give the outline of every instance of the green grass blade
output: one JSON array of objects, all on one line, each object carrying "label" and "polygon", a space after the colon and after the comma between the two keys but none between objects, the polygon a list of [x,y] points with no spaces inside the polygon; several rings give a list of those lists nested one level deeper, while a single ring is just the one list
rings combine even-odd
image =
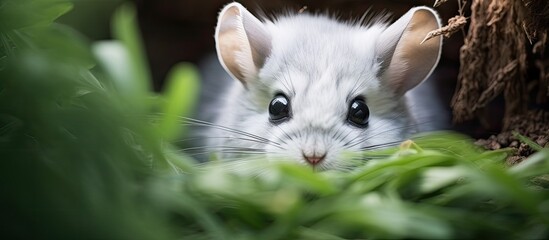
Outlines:
[{"label": "green grass blade", "polygon": [[47,26],[55,20],[69,11],[73,8],[73,4],[67,0],[3,0],[0,4],[0,28],[0,32],[2,32],[26,28],[42,27]]},{"label": "green grass blade", "polygon": [[200,87],[198,72],[194,66],[188,63],[182,63],[175,66],[168,75],[166,86],[163,95],[163,104],[161,107],[161,119],[159,125],[160,134],[166,141],[172,141],[184,133],[185,125],[181,123],[182,117],[189,117],[193,110],[198,98]]},{"label": "green grass blade", "polygon": [[517,132],[513,132],[513,136],[518,139],[520,139],[518,140],[525,143],[529,146],[536,151],[540,151],[544,148],[530,139],[522,135]]},{"label": "green grass blade", "polygon": [[127,61],[122,63],[123,70],[113,77],[113,80],[121,86],[119,89],[125,93],[129,103],[136,109],[149,109],[149,93],[151,90],[151,84],[152,80],[141,39],[137,22],[135,8],[131,5],[127,4],[120,7],[116,12],[113,19],[113,35],[122,43],[123,49],[118,50],[121,56],[121,61]]}]

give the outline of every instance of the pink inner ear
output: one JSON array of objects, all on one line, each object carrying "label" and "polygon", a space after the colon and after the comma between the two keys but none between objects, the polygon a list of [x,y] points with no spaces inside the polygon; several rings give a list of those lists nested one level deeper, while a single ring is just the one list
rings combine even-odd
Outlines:
[{"label": "pink inner ear", "polygon": [[223,10],[219,18],[216,33],[216,45],[219,59],[225,70],[235,78],[241,80],[245,78],[237,60],[236,53],[243,51],[243,47],[242,40],[240,36],[244,34],[242,30],[242,24],[240,20],[240,9],[236,6],[227,5]]}]

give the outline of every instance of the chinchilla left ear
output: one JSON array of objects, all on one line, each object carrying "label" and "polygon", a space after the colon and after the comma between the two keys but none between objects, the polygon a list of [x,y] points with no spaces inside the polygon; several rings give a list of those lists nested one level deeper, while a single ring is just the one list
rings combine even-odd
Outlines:
[{"label": "chinchilla left ear", "polygon": [[229,4],[224,7],[219,16],[215,34],[216,48],[218,57],[225,70],[234,78],[242,82],[246,86],[254,79],[256,78],[259,70],[263,65],[271,50],[271,37],[262,22],[254,16],[239,3],[234,2]]}]

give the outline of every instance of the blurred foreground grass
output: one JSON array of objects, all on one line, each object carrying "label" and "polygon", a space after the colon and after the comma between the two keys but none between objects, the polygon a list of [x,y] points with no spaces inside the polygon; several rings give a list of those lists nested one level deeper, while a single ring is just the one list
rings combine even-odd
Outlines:
[{"label": "blurred foreground grass", "polygon": [[528,239],[549,237],[549,149],[542,149],[522,164],[510,168],[504,166],[505,151],[484,152],[474,146],[468,138],[454,133],[439,133],[418,137],[411,146],[365,153],[374,159],[350,172],[329,172],[315,173],[305,167],[280,163],[254,162],[197,164],[184,154],[178,153],[171,144],[183,130],[179,119],[192,111],[198,87],[197,75],[191,66],[184,64],[174,67],[164,94],[155,94],[149,91],[150,81],[137,30],[133,8],[126,6],[118,10],[113,20],[113,32],[118,40],[89,44],[76,31],[52,22],[72,7],[69,1],[53,0],[7,0],[0,4],[0,142],[1,235],[6,237],[60,239],[300,239],[383,238],[469,238]]}]

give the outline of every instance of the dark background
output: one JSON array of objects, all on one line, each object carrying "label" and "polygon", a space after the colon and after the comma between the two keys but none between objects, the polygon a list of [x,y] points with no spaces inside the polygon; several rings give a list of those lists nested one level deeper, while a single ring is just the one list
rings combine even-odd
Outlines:
[{"label": "dark background", "polygon": [[[205,55],[215,52],[213,35],[218,12],[223,6],[233,1],[221,0],[205,0],[201,1],[177,0],[133,0],[137,7],[140,26],[146,50],[153,76],[155,90],[160,90],[164,79],[170,68],[175,64],[182,61],[194,62],[198,65]],[[385,11],[391,13],[394,20],[400,16],[412,7],[422,5],[432,6],[433,0],[332,0],[261,0],[257,1],[245,0],[240,2],[252,12],[262,11],[268,14],[274,14],[285,11],[297,11],[306,5],[308,12],[325,12],[336,13],[343,20],[361,17],[369,8],[374,13]],[[75,8],[60,20],[76,28],[91,40],[110,39],[109,29],[110,21],[113,11],[124,1],[116,0],[74,0]],[[445,40],[442,60],[438,70],[444,69],[444,76],[450,79],[455,79],[459,62],[458,55],[463,36],[459,31],[453,37]],[[450,1],[437,8],[445,24],[450,17],[457,14],[457,1]]]},{"label": "dark background", "polygon": [[[207,54],[214,52],[214,40],[213,36],[218,12],[223,6],[232,1],[222,0],[194,1],[153,0],[136,0],[139,11],[139,19],[155,81],[155,89],[159,90],[165,75],[172,65],[180,61],[189,61],[197,63]],[[247,0],[240,2],[252,12],[262,11],[268,14],[274,14],[288,10],[297,11],[306,5],[309,12],[323,12],[327,10],[332,13],[336,13],[343,19],[360,18],[370,7],[373,13],[384,11],[392,13],[394,19],[402,15],[413,6],[422,5],[432,5],[432,1],[395,0],[391,1],[343,0],[302,0],[298,1],[290,0],[255,1]],[[451,40],[445,42],[442,65],[458,66],[458,59],[459,45],[463,34],[456,34]],[[451,1],[438,9],[445,24],[447,19],[457,14],[457,3]],[[444,74],[455,80],[457,71],[452,71]]]}]

